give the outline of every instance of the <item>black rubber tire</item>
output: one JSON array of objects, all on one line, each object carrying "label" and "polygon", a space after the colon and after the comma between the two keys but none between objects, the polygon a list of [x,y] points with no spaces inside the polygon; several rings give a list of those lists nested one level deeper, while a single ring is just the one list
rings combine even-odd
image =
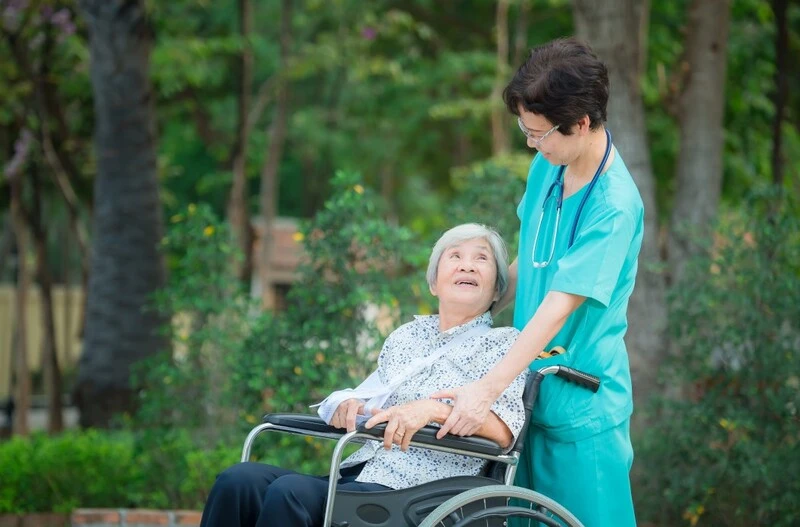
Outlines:
[{"label": "black rubber tire", "polygon": [[[490,485],[469,490],[456,495],[440,505],[428,515],[418,527],[433,527],[442,526],[449,527],[453,523],[443,523],[451,514],[468,505],[477,501],[493,498],[512,498],[525,501],[530,506],[542,506],[556,519],[566,527],[583,527],[583,524],[562,506],[553,500],[532,490],[520,487],[504,485]],[[475,525],[482,525],[482,521]]]}]

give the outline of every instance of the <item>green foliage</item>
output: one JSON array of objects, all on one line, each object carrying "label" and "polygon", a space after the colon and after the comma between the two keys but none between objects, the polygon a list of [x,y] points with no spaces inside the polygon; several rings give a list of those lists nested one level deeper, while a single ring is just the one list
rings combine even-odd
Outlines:
[{"label": "green foliage", "polygon": [[0,470],[3,475],[3,483],[0,487],[0,512],[12,512],[16,513],[44,511],[67,512],[76,507],[105,507],[112,503],[127,506],[131,495],[141,493],[144,468],[133,462],[133,444],[130,437],[104,435],[93,430],[83,433],[69,433],[53,438],[42,435],[25,438],[16,437],[0,444]]},{"label": "green foliage", "polygon": [[[197,449],[185,433],[165,438],[162,449],[143,451],[137,447],[134,435],[127,433],[112,433],[90,430],[82,432],[70,432],[54,437],[35,435],[29,438],[16,437],[0,444],[0,471],[3,475],[3,483],[0,487],[0,513],[67,512],[80,507],[185,508],[201,508],[213,480],[220,468],[238,461],[238,448]],[[169,465],[159,461],[167,456],[171,457]]]},{"label": "green foliage", "polygon": [[683,396],[674,400],[661,400],[651,417],[653,422],[637,452],[639,462],[648,467],[643,489],[636,494],[644,501],[638,512],[665,525],[695,524],[712,526],[795,525],[800,521],[800,484],[795,476],[800,472],[800,316],[800,229],[796,198],[788,199],[780,206],[773,200],[751,200],[749,214],[730,212],[721,223],[713,242],[706,241],[706,254],[693,263],[684,282],[675,287],[671,300],[671,327],[677,351],[663,379]]}]

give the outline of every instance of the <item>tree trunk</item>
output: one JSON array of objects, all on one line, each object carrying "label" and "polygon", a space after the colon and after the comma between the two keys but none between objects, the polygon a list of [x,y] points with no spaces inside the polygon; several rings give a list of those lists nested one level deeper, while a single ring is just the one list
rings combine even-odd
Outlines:
[{"label": "tree trunk", "polygon": [[[262,305],[266,308],[272,308],[274,301],[271,286],[271,270],[270,270],[273,222],[278,213],[278,200],[280,191],[278,170],[284,147],[288,122],[289,103],[288,80],[284,71],[278,71],[278,83],[275,115],[269,130],[269,145],[267,154],[261,173],[260,204],[261,214],[264,227],[260,243],[259,280],[261,284]],[[291,45],[291,28],[292,6],[291,0],[281,0],[281,17],[279,69],[286,69]]]},{"label": "tree trunk", "polygon": [[519,9],[515,33],[515,43],[512,66],[516,68],[520,66],[527,55],[528,47],[528,18],[530,11],[530,0],[520,0],[519,5]]},{"label": "tree trunk", "polygon": [[42,349],[42,365],[45,391],[48,403],[48,432],[52,434],[63,430],[62,380],[58,359],[55,329],[52,288],[53,283],[52,275],[48,266],[47,236],[46,223],[42,215],[42,199],[41,182],[37,173],[33,170],[32,174],[33,200],[33,207],[29,223],[33,234],[37,257],[37,275],[41,297]]},{"label": "tree trunk", "polygon": [[234,148],[232,167],[232,183],[228,205],[228,215],[236,245],[242,253],[243,261],[237,265],[237,275],[243,283],[249,284],[252,272],[252,255],[253,233],[247,204],[248,198],[246,167],[247,161],[247,149],[249,137],[248,115],[250,106],[252,84],[253,54],[249,39],[252,23],[252,6],[250,0],[239,0],[240,29],[243,45],[240,59],[239,92],[237,117],[238,121],[236,142]]},{"label": "tree trunk", "polygon": [[609,125],[615,144],[637,184],[645,206],[645,235],[640,255],[636,287],[630,301],[628,312],[629,329],[626,338],[633,378],[635,403],[639,407],[660,389],[656,385],[656,375],[659,365],[667,353],[666,336],[666,309],[664,277],[657,269],[661,262],[659,247],[659,228],[655,194],[655,185],[646,134],[644,108],[639,85],[640,73],[639,68],[642,43],[629,37],[640,34],[641,18],[650,16],[646,5],[636,0],[575,0],[573,7],[577,33],[589,43],[608,67],[611,92],[608,111]]},{"label": "tree trunk", "polygon": [[15,317],[16,329],[13,348],[14,364],[14,387],[13,391],[14,409],[12,428],[12,432],[17,435],[26,435],[30,432],[28,418],[29,414],[31,393],[31,382],[28,361],[27,332],[27,299],[30,286],[30,276],[28,270],[26,257],[27,251],[27,236],[22,201],[22,185],[20,173],[9,176],[11,198],[10,211],[12,225],[15,236],[17,255],[17,285],[15,293]]},{"label": "tree trunk", "polygon": [[730,8],[729,0],[693,0],[689,8],[688,25],[683,56],[685,61],[677,66],[686,72],[685,82],[678,101],[678,118],[680,126],[680,145],[676,163],[676,193],[671,218],[668,251],[672,284],[680,280],[687,260],[698,251],[691,239],[696,235],[708,236],[719,205],[722,183],[723,124],[725,101],[724,95],[726,75],[728,24]]},{"label": "tree trunk", "polygon": [[146,18],[144,0],[82,0],[80,4],[90,32],[91,75],[94,95],[97,171],[94,194],[93,244],[91,254],[84,347],[79,366],[75,396],[81,415],[81,426],[108,426],[114,413],[133,411],[136,397],[129,381],[133,365],[142,359],[167,349],[168,343],[157,331],[166,320],[148,307],[151,295],[165,283],[165,267],[158,246],[162,236],[161,207],[156,169],[156,146],[153,101],[148,72],[148,65],[152,36]]},{"label": "tree trunk", "polygon": [[773,180],[774,185],[779,188],[782,186],[784,177],[784,163],[782,151],[782,128],[786,113],[789,90],[789,63],[789,36],[787,11],[790,0],[773,0],[772,4],[775,15],[776,32],[775,43],[776,66],[775,81],[775,94],[774,98],[775,110],[773,125],[773,145],[771,161]]},{"label": "tree trunk", "polygon": [[502,92],[508,76],[508,59],[509,47],[508,18],[509,4],[508,0],[498,0],[496,11],[496,73],[491,98],[492,155],[499,155],[509,152],[509,136],[507,122],[507,112],[502,102]]}]

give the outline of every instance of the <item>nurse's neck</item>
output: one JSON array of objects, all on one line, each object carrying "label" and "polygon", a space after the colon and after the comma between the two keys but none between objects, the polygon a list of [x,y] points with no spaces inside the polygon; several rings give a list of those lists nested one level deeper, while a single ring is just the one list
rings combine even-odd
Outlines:
[{"label": "nurse's neck", "polygon": [[[604,126],[600,126],[594,130],[589,130],[583,138],[582,144],[579,152],[576,158],[568,164],[566,174],[571,179],[580,187],[589,182],[597,171],[598,166],[601,162],[604,156],[607,142],[605,128]],[[614,156],[613,148],[603,169],[604,173],[612,163]]]}]

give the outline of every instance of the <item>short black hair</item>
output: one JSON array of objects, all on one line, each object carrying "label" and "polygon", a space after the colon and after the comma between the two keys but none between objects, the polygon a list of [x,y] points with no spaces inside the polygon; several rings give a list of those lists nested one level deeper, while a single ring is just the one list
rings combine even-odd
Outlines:
[{"label": "short black hair", "polygon": [[589,116],[591,129],[595,129],[606,121],[606,109],[609,96],[609,85],[607,68],[598,58],[587,44],[574,38],[563,38],[554,40],[532,49],[527,59],[519,68],[503,93],[503,99],[510,112],[519,116],[521,106],[527,111],[543,116],[559,128],[560,133],[570,136],[572,126],[585,116]]}]

